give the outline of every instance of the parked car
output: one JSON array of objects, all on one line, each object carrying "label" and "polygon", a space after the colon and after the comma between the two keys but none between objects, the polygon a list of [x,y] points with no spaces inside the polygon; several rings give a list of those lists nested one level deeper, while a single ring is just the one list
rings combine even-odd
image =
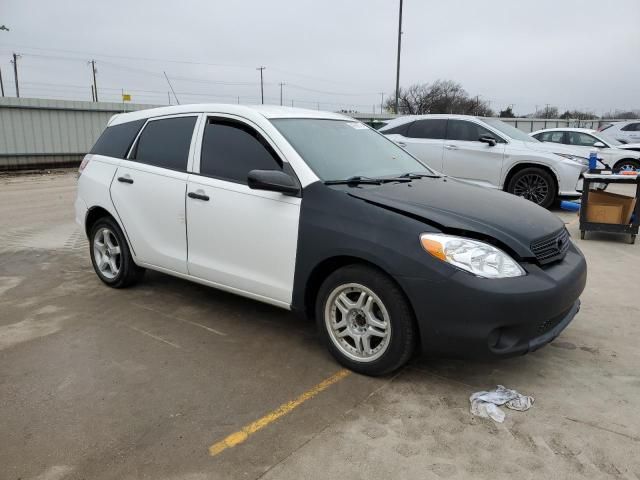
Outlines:
[{"label": "parked car", "polygon": [[275,107],[250,107],[231,105],[181,105],[115,115],[81,165],[75,212],[89,239],[91,262],[100,281],[117,289],[138,281],[148,268],[315,317],[327,347],[340,363],[360,373],[378,375],[401,367],[418,347],[427,354],[501,357],[524,354],[551,342],[569,323],[578,311],[586,277],[586,260],[570,238],[562,220],[531,202],[437,174],[377,131],[340,114]]},{"label": "parked car", "polygon": [[600,131],[608,136],[624,143],[640,143],[640,120],[631,120],[633,121],[619,122],[615,122],[605,126]]},{"label": "parked car", "polygon": [[598,157],[615,171],[634,169],[640,169],[640,152],[632,150],[636,147],[640,149],[640,145],[625,145],[618,141],[594,130],[582,128],[552,128],[531,132],[531,136],[543,142],[550,142],[570,146],[576,154],[583,156],[588,156],[593,147],[598,149]]},{"label": "parked car", "polygon": [[393,120],[379,130],[432,168],[447,175],[462,179],[488,187],[503,190],[531,201],[546,208],[552,206],[559,197],[576,198],[581,195],[582,181],[581,174],[588,169],[588,160],[567,151],[566,147],[551,147],[540,142],[514,127],[498,119],[458,115],[419,115],[401,117]]}]

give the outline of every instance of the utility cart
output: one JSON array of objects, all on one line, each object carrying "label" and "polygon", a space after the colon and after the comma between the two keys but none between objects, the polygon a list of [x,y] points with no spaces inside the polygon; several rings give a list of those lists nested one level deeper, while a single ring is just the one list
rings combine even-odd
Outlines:
[{"label": "utility cart", "polygon": [[[585,239],[585,232],[592,231],[625,234],[630,235],[630,243],[634,245],[640,223],[640,175],[603,174],[599,173],[584,173],[583,192],[580,211],[580,231],[581,239]],[[595,183],[600,184],[636,184],[635,198],[623,196],[601,191],[591,190],[591,185]],[[618,215],[619,221],[614,221]]]}]

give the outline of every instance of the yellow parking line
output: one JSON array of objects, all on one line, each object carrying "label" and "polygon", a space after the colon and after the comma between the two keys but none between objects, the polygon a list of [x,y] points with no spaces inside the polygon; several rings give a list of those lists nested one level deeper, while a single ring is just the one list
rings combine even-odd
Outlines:
[{"label": "yellow parking line", "polygon": [[229,448],[244,442],[247,438],[293,410],[306,401],[314,397],[332,385],[347,377],[351,372],[345,369],[342,369],[292,400],[283,404],[276,409],[257,420],[245,426],[240,430],[215,443],[209,447],[209,455],[214,456]]}]

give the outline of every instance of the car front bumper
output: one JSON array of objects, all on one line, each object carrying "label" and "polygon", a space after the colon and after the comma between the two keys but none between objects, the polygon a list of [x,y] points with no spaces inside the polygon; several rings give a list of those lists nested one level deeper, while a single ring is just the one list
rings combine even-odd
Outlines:
[{"label": "car front bumper", "polygon": [[460,271],[441,281],[430,282],[423,279],[402,277],[398,279],[411,301],[419,325],[422,351],[428,355],[459,357],[506,357],[519,355],[536,350],[556,338],[572,320],[580,308],[579,297],[585,287],[587,271],[586,262],[580,251],[572,244],[563,260],[543,268],[533,264],[524,264],[527,276],[507,279],[485,279]]}]

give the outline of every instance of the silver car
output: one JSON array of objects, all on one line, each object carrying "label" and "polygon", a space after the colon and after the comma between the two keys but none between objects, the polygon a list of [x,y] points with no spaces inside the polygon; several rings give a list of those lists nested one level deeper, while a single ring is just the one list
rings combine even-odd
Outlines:
[{"label": "silver car", "polygon": [[588,168],[588,159],[569,152],[563,145],[541,143],[524,132],[498,119],[459,115],[420,115],[395,118],[379,130],[432,168],[445,174],[492,188],[504,190],[532,201],[546,208],[550,207],[560,198],[576,198],[581,195],[582,175]]}]

